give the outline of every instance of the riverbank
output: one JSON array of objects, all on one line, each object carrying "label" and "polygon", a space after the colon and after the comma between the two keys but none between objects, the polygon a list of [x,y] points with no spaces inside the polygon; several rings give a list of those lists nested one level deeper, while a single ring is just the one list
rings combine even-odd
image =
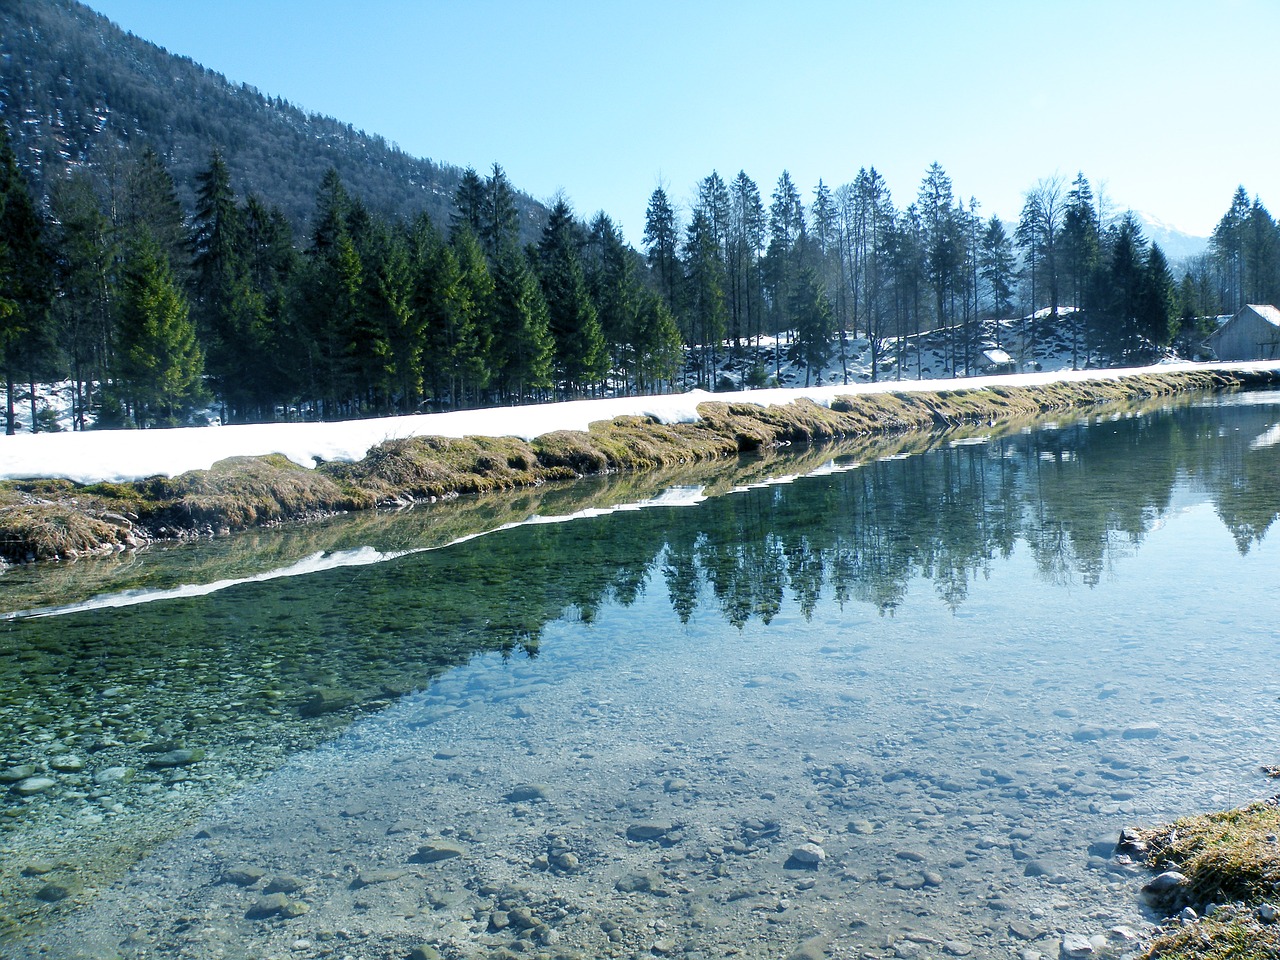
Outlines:
[{"label": "riverbank", "polygon": [[[170,477],[84,483],[71,479],[16,479],[0,482],[0,559],[11,564],[120,552],[154,540],[191,538],[351,511],[402,507],[419,501],[531,487],[551,481],[715,460],[787,444],[991,423],[1050,412],[1180,393],[1263,387],[1280,382],[1280,366],[1227,365],[1215,367],[1092,372],[1047,380],[1044,376],[977,381],[970,388],[958,381],[920,382],[888,389],[882,384],[804,391],[771,391],[698,401],[688,422],[664,422],[659,413],[590,421],[591,409],[607,415],[616,401],[569,405],[587,429],[557,429],[525,439],[518,436],[410,436],[383,440],[354,462],[327,461],[310,468],[283,453],[233,457]],[[352,424],[306,425],[350,432]],[[537,429],[519,423],[512,431],[532,435]],[[661,407],[657,397],[630,408]],[[525,412],[515,407],[509,412],[513,423]],[[366,433],[377,421],[361,422]]]}]

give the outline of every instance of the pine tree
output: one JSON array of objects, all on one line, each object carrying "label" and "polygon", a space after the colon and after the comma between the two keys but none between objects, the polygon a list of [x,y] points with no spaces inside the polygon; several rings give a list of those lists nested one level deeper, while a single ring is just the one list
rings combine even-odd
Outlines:
[{"label": "pine tree", "polygon": [[337,169],[332,167],[324,174],[317,190],[315,208],[312,220],[312,235],[309,253],[313,258],[327,256],[336,245],[340,235],[347,233],[351,202]]},{"label": "pine tree", "polygon": [[803,206],[797,189],[788,171],[784,170],[780,176],[772,195],[768,221],[769,243],[766,258],[766,275],[768,279],[775,345],[774,356],[775,378],[780,377],[782,331],[793,326],[793,319],[788,312],[794,280],[799,268],[806,230]]},{"label": "pine tree", "polygon": [[981,263],[981,274],[989,289],[991,315],[998,320],[1007,319],[1013,307],[1012,290],[1016,260],[1010,241],[999,218],[993,215],[989,221],[983,236]]},{"label": "pine tree", "polygon": [[846,248],[854,327],[864,332],[869,344],[873,380],[877,378],[887,341],[896,331],[890,294],[891,289],[895,212],[889,191],[882,176],[873,168],[862,168],[854,181],[851,198],[852,209],[844,213],[849,226]]},{"label": "pine tree", "polygon": [[516,246],[519,241],[519,214],[515,204],[515,194],[501,166],[495,162],[484,184],[484,198],[478,235],[486,254],[491,262],[497,259],[500,252],[509,246]]},{"label": "pine tree", "polygon": [[246,199],[243,210],[249,288],[262,306],[262,326],[255,329],[253,338],[245,347],[242,372],[247,392],[255,409],[255,419],[274,420],[277,404],[282,405],[287,412],[303,395],[303,371],[296,358],[308,355],[299,326],[291,321],[289,306],[290,287],[300,261],[294,246],[292,229],[279,207],[269,207],[257,196],[250,194]]},{"label": "pine tree", "polygon": [[555,345],[550,332],[547,307],[542,291],[525,255],[511,242],[499,256],[494,277],[494,324],[499,334],[493,343],[495,375],[503,398],[519,402],[529,397],[540,398],[543,392],[553,386],[553,367]]},{"label": "pine tree", "polygon": [[580,229],[567,202],[562,197],[553,206],[537,248],[537,256],[540,280],[548,309],[550,327],[556,346],[556,373],[566,393],[573,394],[602,380],[607,370],[607,352],[596,311],[591,301],[581,261],[580,251],[583,240]]},{"label": "pine tree", "polygon": [[960,265],[960,254],[956,228],[957,216],[951,180],[936,161],[929,167],[921,184],[918,196],[918,207],[924,232],[924,266],[933,294],[934,326],[947,329],[947,367],[952,370],[956,368],[955,345],[950,332],[955,318],[954,306]]},{"label": "pine tree", "polygon": [[169,266],[166,253],[161,244],[144,233],[136,238],[124,269],[118,314],[117,384],[138,427],[178,425],[205,396],[202,384],[203,359],[189,314],[189,307]]},{"label": "pine tree", "polygon": [[1226,312],[1235,313],[1246,303],[1245,278],[1245,238],[1250,209],[1248,196],[1243,186],[1239,186],[1233,195],[1228,211],[1216,226],[1211,239],[1211,249],[1218,264],[1221,276],[1221,296]]},{"label": "pine tree", "polygon": [[585,268],[588,287],[611,359],[611,368],[622,376],[624,390],[629,390],[635,366],[634,343],[637,323],[639,288],[635,267],[632,260],[633,253],[627,246],[620,232],[607,215],[601,212],[592,221],[589,230]]},{"label": "pine tree", "polygon": [[160,249],[176,279],[181,283],[186,283],[190,263],[188,234],[174,178],[154,150],[148,145],[128,163],[125,174],[123,203],[116,208],[122,218],[119,224],[129,245],[143,234]]},{"label": "pine tree", "polygon": [[1147,282],[1146,260],[1147,254],[1146,241],[1134,215],[1131,211],[1108,231],[1109,258],[1106,279],[1106,304],[1103,316],[1107,324],[1105,331],[1105,345],[1110,348],[1114,358],[1125,361],[1140,355],[1142,331],[1138,325],[1142,311],[1142,294]]},{"label": "pine tree", "polygon": [[415,222],[413,241],[415,272],[415,305],[425,318],[425,336],[423,358],[424,377],[434,402],[440,406],[454,403],[457,390],[457,372],[454,361],[458,325],[464,322],[470,308],[465,301],[466,289],[456,254],[450,245],[444,242],[438,231],[425,215]]},{"label": "pine tree", "polygon": [[[1079,172],[1068,195],[1063,220],[1061,242],[1064,276],[1068,296],[1077,311],[1072,321],[1073,369],[1080,367],[1080,328],[1088,329],[1091,315],[1096,304],[1095,291],[1100,252],[1100,231],[1091,188],[1083,174]],[[1085,343],[1085,360],[1088,361],[1089,343]]]},{"label": "pine tree", "polygon": [[263,309],[251,292],[246,253],[247,239],[242,214],[237,205],[226,164],[220,152],[214,150],[208,167],[197,179],[197,200],[191,238],[195,320],[198,333],[206,354],[206,368],[216,392],[231,409],[231,420],[241,419],[247,402],[244,369],[246,355],[260,345],[249,328],[261,323]]},{"label": "pine tree", "polygon": [[760,259],[764,246],[765,217],[759,187],[741,170],[731,185],[732,204],[729,239],[729,334],[736,350],[741,339],[762,334],[763,293]]},{"label": "pine tree", "polygon": [[312,219],[313,229],[304,269],[296,270],[292,314],[293,338],[303,351],[299,356],[301,393],[317,405],[321,417],[332,418],[350,413],[359,395],[353,363],[360,351],[359,324],[365,313],[363,266],[349,227],[353,207],[336,170],[331,168],[324,176],[317,191],[316,212]]},{"label": "pine tree", "polygon": [[416,408],[423,391],[423,344],[427,317],[416,306],[414,268],[409,246],[409,239],[401,229],[395,228],[381,233],[378,254],[373,263],[372,285],[376,295],[375,308],[380,315],[385,345],[377,388],[382,396],[385,409],[409,412]]},{"label": "pine tree", "polygon": [[818,369],[820,382],[822,369],[829,355],[833,321],[830,303],[815,269],[811,266],[805,266],[801,270],[793,289],[790,310],[796,325],[796,351],[799,359],[806,367],[805,386],[810,386],[813,369]]},{"label": "pine tree", "polygon": [[640,292],[634,346],[636,391],[641,394],[660,391],[662,382],[672,383],[677,375],[683,358],[683,346],[677,322],[659,295],[650,289]]},{"label": "pine tree", "polygon": [[1152,243],[1147,253],[1140,285],[1136,322],[1140,334],[1157,352],[1168,344],[1176,334],[1174,306],[1174,283],[1166,258],[1158,244]]},{"label": "pine tree", "polygon": [[465,291],[465,312],[458,315],[453,361],[458,372],[462,399],[468,399],[477,406],[482,404],[485,391],[492,378],[491,350],[495,335],[493,320],[494,281],[478,239],[468,228],[458,228],[452,240],[461,274],[461,284]]},{"label": "pine tree", "polygon": [[72,420],[74,429],[84,429],[93,403],[93,384],[106,381],[112,349],[112,299],[114,295],[113,269],[119,254],[118,242],[87,171],[78,171],[55,183],[51,198],[52,217],[56,227],[54,246],[57,252],[57,283],[61,295],[55,301],[60,341],[70,360],[74,386]]},{"label": "pine tree", "polygon": [[679,271],[678,256],[678,226],[675,214],[664,190],[660,187],[653,191],[647,208],[644,241],[650,267],[657,280],[659,290],[669,310],[674,313],[677,308]]},{"label": "pine tree", "polygon": [[484,182],[473,167],[467,167],[463,173],[454,195],[454,211],[450,217],[451,233],[463,228],[469,229],[473,234],[479,235],[483,232],[486,212],[486,190]]},{"label": "pine tree", "polygon": [[[52,256],[45,239],[45,226],[9,142],[7,127],[0,122],[0,362],[3,366],[6,383],[6,433],[11,435],[16,432],[15,384],[25,377],[30,382],[51,367],[55,359],[56,344],[49,316],[49,306],[52,296]],[[32,396],[32,428],[36,427],[34,390]]]},{"label": "pine tree", "polygon": [[698,376],[700,385],[707,389],[715,389],[713,378],[717,345],[723,340],[727,326],[727,314],[723,265],[717,247],[712,219],[706,210],[699,208],[695,212],[687,233],[684,254],[685,272],[684,276],[686,327],[686,341],[691,345],[697,345],[699,358]]},{"label": "pine tree", "polygon": [[1247,303],[1270,304],[1280,300],[1280,228],[1256,195],[1250,207],[1243,233],[1243,258],[1244,286]]}]

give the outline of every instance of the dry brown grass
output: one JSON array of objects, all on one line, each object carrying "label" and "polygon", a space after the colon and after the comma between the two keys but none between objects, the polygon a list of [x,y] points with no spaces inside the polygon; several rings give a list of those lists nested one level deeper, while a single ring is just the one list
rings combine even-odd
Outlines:
[{"label": "dry brown grass", "polygon": [[1184,818],[1141,834],[1148,847],[1147,863],[1155,870],[1177,870],[1188,879],[1181,899],[1202,909],[1209,904],[1236,905],[1193,923],[1169,929],[1153,942],[1144,957],[1171,960],[1259,960],[1280,958],[1280,924],[1261,922],[1257,908],[1264,903],[1275,904],[1280,897],[1280,806],[1257,803],[1237,809]]},{"label": "dry brown grass", "polygon": [[54,504],[13,504],[0,508],[0,555],[22,562],[72,558],[113,548],[115,544],[125,545],[131,542],[129,528],[84,513]]},{"label": "dry brown grass", "polygon": [[1148,846],[1148,864],[1158,870],[1176,869],[1188,878],[1187,897],[1193,904],[1222,903],[1237,901],[1252,902],[1277,895],[1280,890],[1280,807],[1259,803],[1232,810],[1188,817],[1142,834]]}]

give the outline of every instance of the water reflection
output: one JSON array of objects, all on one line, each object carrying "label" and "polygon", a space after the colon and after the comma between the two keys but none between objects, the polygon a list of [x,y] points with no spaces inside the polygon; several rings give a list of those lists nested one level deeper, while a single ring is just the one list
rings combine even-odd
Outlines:
[{"label": "water reflection", "polygon": [[[0,911],[15,927],[60,907],[35,898],[46,874],[29,871],[32,862],[73,862],[96,883],[127,867],[154,838],[177,829],[207,805],[340,731],[359,713],[379,710],[487,651],[519,661],[537,656],[548,631],[568,618],[591,623],[615,608],[665,604],[684,625],[712,619],[730,623],[757,645],[771,642],[766,626],[786,617],[807,621],[831,604],[852,614],[900,614],[926,581],[943,609],[961,614],[976,584],[1025,543],[1044,584],[1095,587],[1173,513],[1208,501],[1244,556],[1264,540],[1280,511],[1280,446],[1266,442],[1280,407],[1255,400],[1247,404],[1193,406],[1068,424],[975,442],[950,443],[918,456],[840,457],[824,476],[740,490],[687,509],[628,511],[575,523],[526,527],[373,566],[326,571],[287,580],[245,583],[216,595],[7,624],[0,633],[0,771],[48,778],[53,786],[29,795],[5,793]],[[199,762],[158,762],[185,750],[202,752]],[[647,620],[616,642],[643,644]],[[618,656],[618,648],[601,645],[600,657]]]}]

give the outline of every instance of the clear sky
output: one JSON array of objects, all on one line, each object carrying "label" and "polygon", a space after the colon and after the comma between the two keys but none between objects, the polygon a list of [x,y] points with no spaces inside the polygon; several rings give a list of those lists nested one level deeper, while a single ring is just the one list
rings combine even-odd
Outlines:
[{"label": "clear sky", "polygon": [[833,188],[852,180],[862,165],[884,173],[899,208],[914,199],[927,166],[936,160],[952,178],[958,198],[977,197],[982,215],[1016,219],[1026,191],[1043,177],[1084,175],[1119,209],[1133,207],[1192,234],[1208,235],[1240,184],[1280,215],[1280,0],[816,0],[705,2],[694,0],[361,0],[87,0],[125,29],[257,89],[387,138],[411,154],[484,171],[499,161],[515,185],[543,200],[561,190],[584,218],[603,208],[639,247],[648,197],[659,183],[687,211],[699,179],[716,169],[727,181],[744,169],[759,185],[766,204],[780,173],[787,168],[809,202],[820,177]]}]

